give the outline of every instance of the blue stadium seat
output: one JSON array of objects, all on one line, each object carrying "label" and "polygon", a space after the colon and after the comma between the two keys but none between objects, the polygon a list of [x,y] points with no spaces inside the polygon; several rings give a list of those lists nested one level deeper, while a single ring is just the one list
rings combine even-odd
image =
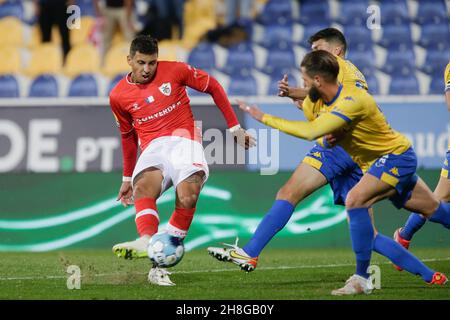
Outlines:
[{"label": "blue stadium seat", "polygon": [[260,44],[267,48],[276,45],[280,42],[292,42],[293,32],[293,24],[285,22],[284,23],[270,24],[265,26],[264,31],[264,36],[262,40]]},{"label": "blue stadium seat", "polygon": [[438,75],[432,76],[430,81],[428,94],[443,94],[445,90],[444,82],[443,81],[442,74],[440,74]]},{"label": "blue stadium seat", "polygon": [[28,97],[59,97],[59,87],[58,83],[56,79],[53,75],[48,74],[44,74],[35,78],[32,82],[29,93]]},{"label": "blue stadium seat", "polygon": [[321,30],[330,27],[330,25],[328,24],[324,24],[322,22],[310,25],[305,25],[304,28],[303,37],[301,41],[300,40],[300,45],[310,50],[311,46],[308,42],[309,38],[316,33]]},{"label": "blue stadium seat", "polygon": [[446,13],[447,11],[443,2],[439,1],[427,1],[429,2],[422,1],[418,1],[418,7],[416,19],[416,22],[421,25],[430,24],[441,24],[446,23],[448,18]]},{"label": "blue stadium seat", "polygon": [[374,95],[379,94],[379,86],[377,78],[373,75],[371,76],[365,75],[366,77],[366,81],[369,89],[369,93]]},{"label": "blue stadium seat", "polygon": [[0,5],[0,18],[2,18],[8,16],[12,16],[22,20],[24,19],[24,9],[22,5],[21,1],[6,1],[1,4]]},{"label": "blue stadium seat", "polygon": [[414,73],[410,73],[409,75],[405,76],[399,75],[401,76],[392,77],[390,85],[389,94],[394,95],[416,95],[420,94],[419,89],[419,84],[417,78]]},{"label": "blue stadium seat", "polygon": [[430,75],[438,73],[443,73],[443,71],[445,67],[450,59],[450,55],[448,51],[438,50],[427,50],[425,61],[421,70],[426,73]]},{"label": "blue stadium seat", "polygon": [[382,28],[382,38],[379,43],[382,47],[388,48],[388,50],[397,50],[401,48],[409,50],[412,50],[413,46],[411,35],[411,30],[409,25],[387,25]]},{"label": "blue stadium seat", "polygon": [[367,9],[369,5],[367,1],[345,1],[340,1],[340,13],[338,16],[337,22],[345,26],[351,26],[349,25],[358,26],[365,26],[367,17]]},{"label": "blue stadium seat", "polygon": [[381,69],[385,72],[393,75],[397,74],[401,72],[405,69],[411,70],[415,69],[415,58],[414,51],[410,50],[403,50],[399,51],[389,50],[384,65]]},{"label": "blue stadium seat", "polygon": [[254,68],[255,55],[253,51],[252,44],[251,42],[244,42],[229,48],[227,60],[225,66],[222,71],[228,74],[232,74],[241,69],[250,69]]},{"label": "blue stadium seat", "polygon": [[81,16],[86,16],[86,15],[94,17],[96,16],[95,7],[94,9],[93,1],[91,0],[76,0],[76,3],[74,3],[80,7],[80,10]]},{"label": "blue stadium seat", "polygon": [[371,51],[373,47],[373,43],[371,30],[365,27],[364,28],[355,26],[347,26],[344,30],[344,34],[346,38],[349,52],[354,51],[361,51],[359,52]]},{"label": "blue stadium seat", "polygon": [[124,74],[119,74],[115,76],[114,77],[110,82],[108,85],[107,94],[108,96],[110,92],[117,84],[126,74],[126,73]]},{"label": "blue stadium seat", "polygon": [[291,23],[293,21],[292,14],[292,5],[290,0],[269,0],[265,5],[261,13],[257,19],[257,21],[265,25],[273,23],[273,21],[278,21],[281,17],[281,20],[287,22]]},{"label": "blue stadium seat", "polygon": [[73,79],[70,84],[68,97],[94,97],[98,96],[98,86],[96,80],[92,74],[82,74]]},{"label": "blue stadium seat", "polygon": [[372,74],[372,70],[374,67],[375,56],[372,50],[370,50],[366,52],[351,50],[347,56],[347,59],[351,62],[364,74],[367,74],[362,70],[370,70],[369,73]]},{"label": "blue stadium seat", "polygon": [[327,1],[319,1],[317,2],[300,2],[300,9],[299,20],[298,20],[301,24],[306,25],[311,24],[318,21],[321,21],[327,24],[331,23],[330,22],[330,9]]},{"label": "blue stadium seat", "polygon": [[295,77],[294,77],[288,72],[284,73],[280,72],[281,73],[272,74],[271,76],[269,85],[267,95],[278,95],[278,82],[282,79],[284,74],[288,74],[288,79],[290,87],[291,86],[297,86],[297,82]]},{"label": "blue stadium seat", "polygon": [[411,19],[410,18],[406,4],[406,3],[402,2],[398,2],[386,1],[381,3],[380,7],[381,19],[381,25],[392,25],[409,24]]},{"label": "blue stadium seat", "polygon": [[421,46],[428,47],[434,43],[438,43],[444,41],[448,43],[448,39],[450,38],[450,31],[448,22],[443,24],[429,24],[422,26],[422,28],[419,43]]},{"label": "blue stadium seat", "polygon": [[228,89],[228,95],[243,96],[248,96],[257,95],[258,93],[256,80],[250,72],[244,71],[239,75],[233,75],[230,79],[230,83]]},{"label": "blue stadium seat", "polygon": [[191,50],[188,57],[188,63],[196,68],[201,69],[211,69],[215,68],[216,64],[215,54],[212,45],[206,42],[200,42],[196,47]]},{"label": "blue stadium seat", "polygon": [[280,46],[280,47],[269,50],[265,66],[262,70],[266,73],[272,74],[278,70],[285,69],[297,68],[296,63],[295,55],[292,47],[288,46]]},{"label": "blue stadium seat", "polygon": [[15,76],[11,75],[0,75],[0,98],[15,98],[19,97],[19,85],[17,80]]}]

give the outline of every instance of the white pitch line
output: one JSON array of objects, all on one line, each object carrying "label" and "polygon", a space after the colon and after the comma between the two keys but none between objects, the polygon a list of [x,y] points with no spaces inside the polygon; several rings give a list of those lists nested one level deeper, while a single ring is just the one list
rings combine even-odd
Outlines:
[{"label": "white pitch line", "polygon": [[[262,267],[258,268],[259,271],[264,270],[279,270],[300,269],[323,268],[329,268],[348,267],[355,266],[354,262],[353,264],[336,264],[314,265],[285,266],[269,267]],[[69,275],[65,276],[50,276],[34,277],[30,276],[26,277],[0,277],[0,281],[17,280],[33,280],[56,279],[66,279]],[[183,271],[174,271],[170,274],[183,274],[206,273],[231,272],[236,272],[236,269],[226,268],[228,269],[199,270]],[[116,276],[120,276],[127,275],[122,273],[105,273],[103,274],[98,274],[88,275],[88,277],[101,277]],[[425,262],[450,261],[450,257],[446,257],[444,258],[433,258],[423,259],[420,261]],[[391,262],[383,262],[378,264],[386,265],[391,264]],[[139,275],[145,275],[148,273],[143,273],[132,273]],[[86,277],[82,275],[81,278]]]}]

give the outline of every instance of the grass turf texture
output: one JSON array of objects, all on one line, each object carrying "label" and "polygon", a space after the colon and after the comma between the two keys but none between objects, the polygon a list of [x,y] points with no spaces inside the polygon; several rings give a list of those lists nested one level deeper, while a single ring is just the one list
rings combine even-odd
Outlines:
[{"label": "grass turf texture", "polygon": [[[196,299],[208,300],[213,299],[268,299],[272,300],[323,299],[450,299],[450,285],[440,286],[428,286],[419,276],[414,276],[404,271],[398,273],[386,259],[377,254],[373,255],[372,264],[378,264],[381,270],[381,289],[368,296],[334,297],[330,295],[331,290],[342,286],[347,278],[354,272],[353,254],[350,249],[338,249],[266,250],[260,258],[258,268],[253,272],[247,274],[231,263],[220,262],[213,258],[204,249],[186,253],[181,263],[170,270],[172,280],[177,285],[172,287],[162,287],[149,284],[146,279],[150,264],[147,259],[128,261],[117,258],[109,250],[72,250],[42,253],[2,253],[0,272],[0,299],[159,299],[163,300]],[[450,275],[450,248],[430,249],[419,248],[412,251],[430,267]],[[66,286],[67,276],[66,270],[68,265],[78,265],[82,270],[81,290],[68,290]]]}]

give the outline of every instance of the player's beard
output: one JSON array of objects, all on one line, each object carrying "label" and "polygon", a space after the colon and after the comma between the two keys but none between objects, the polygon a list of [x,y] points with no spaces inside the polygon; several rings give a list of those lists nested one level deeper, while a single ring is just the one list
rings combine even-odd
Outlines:
[{"label": "player's beard", "polygon": [[313,103],[317,102],[321,97],[320,92],[318,90],[315,86],[312,86],[309,91],[308,94],[308,95],[310,99]]}]

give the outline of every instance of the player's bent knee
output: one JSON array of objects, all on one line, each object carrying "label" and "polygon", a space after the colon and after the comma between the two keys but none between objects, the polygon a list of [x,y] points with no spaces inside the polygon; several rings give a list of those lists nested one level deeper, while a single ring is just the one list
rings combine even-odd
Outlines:
[{"label": "player's bent knee", "polygon": [[278,200],[285,200],[293,204],[296,204],[304,198],[304,195],[302,191],[294,188],[288,185],[284,185],[278,192],[276,196],[277,201]]},{"label": "player's bent knee", "polygon": [[366,205],[358,191],[350,191],[347,195],[345,202],[345,205],[347,209],[358,208],[365,207]]},{"label": "player's bent knee", "polygon": [[189,209],[187,208],[194,208],[196,205],[198,198],[198,194],[192,193],[194,194],[184,195],[178,195],[177,205],[178,204],[181,208]]}]

